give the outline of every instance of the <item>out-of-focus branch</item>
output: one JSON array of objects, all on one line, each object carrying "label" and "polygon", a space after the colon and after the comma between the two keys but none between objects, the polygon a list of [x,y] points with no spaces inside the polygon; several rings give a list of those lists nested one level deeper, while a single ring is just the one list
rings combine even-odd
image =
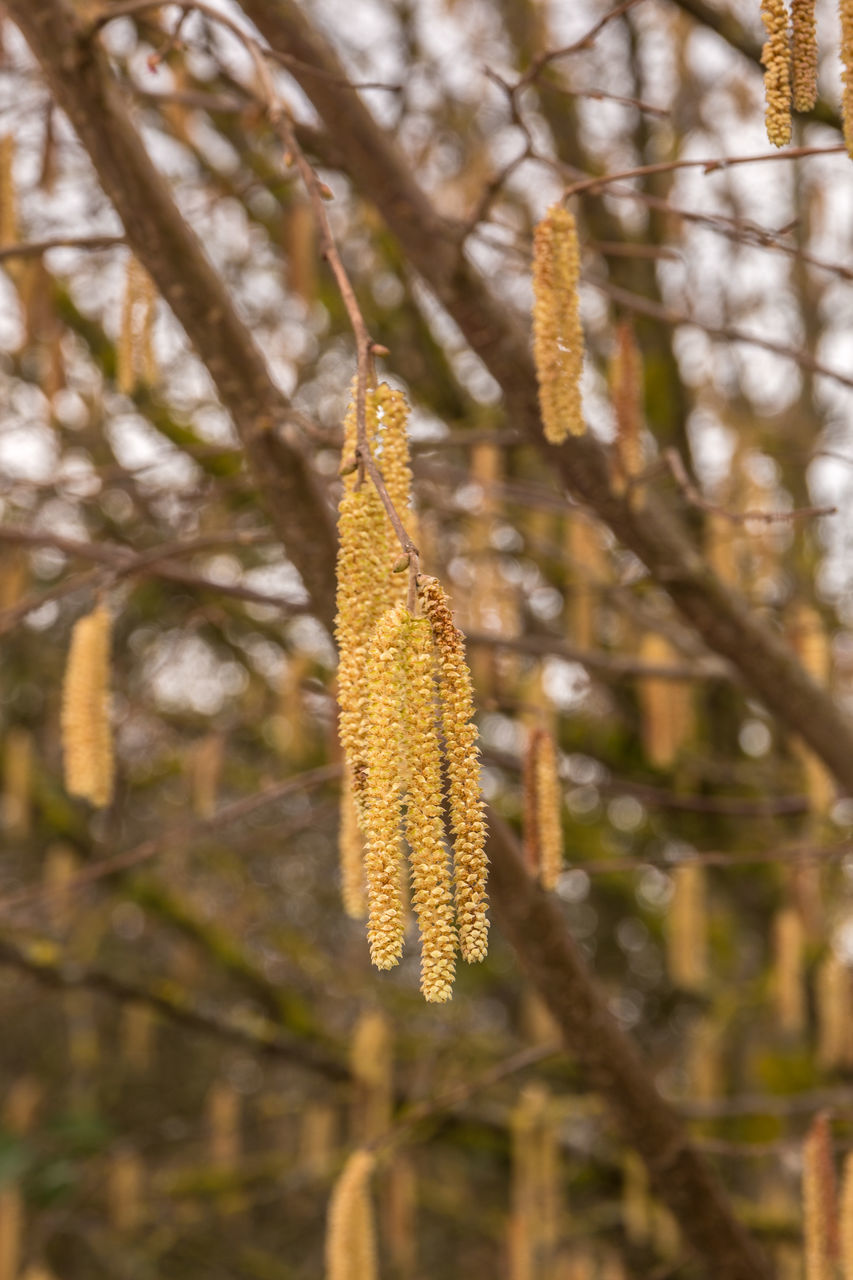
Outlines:
[{"label": "out-of-focus branch", "polygon": [[526,872],[514,838],[502,819],[492,811],[489,816],[492,863],[490,882],[495,912],[502,930],[516,950],[520,963],[559,1025],[566,1047],[582,1069],[585,1081],[604,1096],[624,1140],[639,1152],[648,1168],[656,1192],[674,1212],[685,1235],[711,1274],[736,1280],[770,1276],[769,1268],[760,1252],[731,1211],[722,1188],[694,1146],[675,1110],[658,1092],[636,1047],[617,1025],[585,967],[554,900]]},{"label": "out-of-focus branch", "polygon": [[[328,764],[286,779],[256,793],[222,806],[213,817],[173,827],[131,849],[89,864],[78,872],[56,892],[67,894],[99,880],[132,870],[154,858],[177,842],[184,842],[206,834],[220,831],[223,825],[240,820],[259,809],[295,792],[306,791],[338,779],[341,772],[340,764]],[[19,907],[37,903],[50,897],[52,892],[40,884],[0,898],[0,915]]]},{"label": "out-of-focus branch", "polygon": [[[89,542],[43,531],[0,525],[0,541],[31,547],[52,547],[71,557],[94,562],[105,567],[101,579],[116,580],[127,577],[156,577],[247,602],[269,606],[293,615],[306,612],[308,606],[237,584],[220,583],[171,562],[177,557],[196,554],[213,546],[227,546],[230,550],[260,540],[269,541],[268,533],[246,535],[240,531],[156,548],[140,554],[115,544]],[[88,574],[59,583],[56,588],[29,597],[0,612],[0,636],[10,631],[25,617],[51,600],[56,600],[99,580],[97,575]]]},{"label": "out-of-focus branch", "polygon": [[222,401],[234,420],[257,484],[275,526],[304,581],[310,584],[315,611],[329,628],[333,621],[335,540],[331,514],[290,417],[290,404],[273,382],[263,358],[201,246],[177,208],[168,187],[153,164],[131,120],[119,88],[95,37],[90,36],[61,0],[12,0],[7,12],[19,26],[40,64],[56,101],[69,117],[124,225],[130,248],[151,276],[209,370]]}]

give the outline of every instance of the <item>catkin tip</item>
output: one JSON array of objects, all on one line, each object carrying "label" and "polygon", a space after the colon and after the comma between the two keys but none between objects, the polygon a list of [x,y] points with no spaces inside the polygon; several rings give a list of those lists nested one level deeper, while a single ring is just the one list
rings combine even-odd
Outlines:
[{"label": "catkin tip", "polygon": [[768,140],[779,148],[791,142],[791,44],[788,25],[788,14],[785,0],[761,0],[761,14],[767,35],[760,59],[765,68],[764,82],[765,94],[765,117]]},{"label": "catkin tip", "polygon": [[488,950],[487,884],[488,862],[485,845],[487,831],[483,801],[480,797],[478,735],[473,719],[474,707],[471,679],[465,658],[463,637],[454,624],[446,595],[437,579],[422,574],[418,584],[421,607],[430,624],[439,673],[439,689],[447,766],[450,823],[454,838],[454,887],[460,951],[467,963],[483,960]]}]

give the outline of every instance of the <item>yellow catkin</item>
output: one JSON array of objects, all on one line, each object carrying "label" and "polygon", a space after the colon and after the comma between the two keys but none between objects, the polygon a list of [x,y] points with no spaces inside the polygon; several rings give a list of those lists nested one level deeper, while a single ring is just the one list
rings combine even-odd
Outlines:
[{"label": "yellow catkin", "polygon": [[[613,452],[614,464],[614,487],[617,492],[624,492],[632,479],[643,470],[644,454],[642,433],[643,415],[642,360],[630,322],[622,321],[617,328],[616,345],[610,368],[610,380],[616,428]],[[642,495],[640,489],[632,488],[632,498],[635,505],[640,505]]]},{"label": "yellow catkin", "polygon": [[374,400],[377,411],[381,441],[381,447],[377,460],[390,499],[402,521],[407,522],[407,508],[411,499],[412,477],[407,426],[409,409],[404,395],[400,390],[392,388],[386,383],[382,383],[375,389]]},{"label": "yellow catkin", "polygon": [[208,1148],[210,1163],[215,1169],[225,1172],[232,1172],[238,1167],[241,1151],[241,1097],[232,1086],[224,1082],[214,1082],[207,1094],[206,1109],[208,1135]]},{"label": "yellow catkin", "polygon": [[[787,629],[790,642],[806,671],[820,684],[826,686],[832,679],[832,662],[830,640],[819,613],[809,604],[796,602],[787,620]],[[836,790],[833,778],[817,756],[802,741],[796,741],[795,749],[802,766],[805,790],[813,812],[818,815],[828,812],[834,802]]]},{"label": "yellow catkin", "polygon": [[553,1101],[545,1088],[533,1084],[524,1090],[511,1117],[512,1183],[512,1206],[510,1244],[510,1280],[532,1280],[536,1276],[549,1274],[554,1258],[558,1232],[559,1206],[559,1169],[558,1126]]},{"label": "yellow catkin", "polygon": [[837,1252],[836,1199],[831,1133],[826,1113],[821,1113],[815,1119],[806,1137],[803,1148],[802,1190],[804,1230],[805,1280],[835,1280],[834,1258]]},{"label": "yellow catkin", "polygon": [[5,134],[0,139],[0,245],[6,246],[17,243],[19,238],[17,200],[17,195],[14,177],[15,141],[11,134]]},{"label": "yellow catkin", "polygon": [[775,1011],[779,1029],[786,1034],[799,1034],[804,1030],[806,1014],[806,997],[803,967],[804,932],[800,913],[794,907],[786,907],[776,914],[773,933],[774,939],[773,983]]},{"label": "yellow catkin", "polygon": [[[403,711],[406,735],[405,759],[408,776],[406,836],[410,849],[412,899],[421,937],[421,990],[429,1002],[441,1002],[451,998],[457,945],[449,859],[445,845],[442,812],[441,757],[437,719],[433,634],[429,619],[407,616],[404,626],[402,651],[404,691]],[[448,758],[453,747],[447,742]]]},{"label": "yellow catkin", "polygon": [[622,1220],[627,1239],[633,1246],[644,1246],[648,1241],[652,1232],[652,1203],[650,1195],[648,1174],[644,1162],[635,1152],[629,1150],[624,1153],[622,1165]]},{"label": "yellow catkin", "polygon": [[2,809],[3,824],[8,831],[23,836],[29,833],[31,823],[31,807],[33,764],[33,737],[26,729],[12,728],[7,734],[3,750],[3,776]]},{"label": "yellow catkin", "polygon": [[664,1205],[657,1202],[652,1202],[652,1244],[655,1252],[666,1262],[674,1262],[679,1256],[682,1250],[681,1241],[678,1223],[672,1212]]},{"label": "yellow catkin", "polygon": [[291,289],[307,304],[313,303],[317,296],[317,267],[316,222],[308,199],[294,201],[286,211],[284,230],[285,247],[288,261],[288,282]]},{"label": "yellow catkin", "polygon": [[400,761],[402,754],[401,729],[402,695],[402,647],[405,610],[397,605],[381,618],[372,637],[367,658],[365,700],[368,708],[364,798],[365,867],[368,893],[368,937],[372,962],[380,969],[392,968],[398,962],[403,946],[403,905],[400,876],[400,824],[402,803]]},{"label": "yellow catkin", "polygon": [[327,1177],[335,1156],[337,1129],[337,1117],[336,1108],[326,1103],[310,1102],[301,1109],[301,1119],[299,1141],[298,1168],[310,1178],[319,1180]]},{"label": "yellow catkin", "polygon": [[761,61],[765,68],[764,82],[765,92],[765,118],[768,140],[777,147],[785,146],[791,139],[791,50],[786,0],[761,0],[761,13],[767,36],[761,55]]},{"label": "yellow catkin", "polygon": [[706,552],[709,564],[717,576],[724,584],[737,587],[740,583],[741,575],[737,552],[737,539],[732,522],[721,515],[712,513],[707,516],[706,527]]},{"label": "yellow catkin", "polygon": [[211,818],[215,812],[220,781],[224,760],[225,740],[223,734],[214,732],[208,734],[193,745],[189,755],[191,805],[193,813],[202,818]]},{"label": "yellow catkin", "polygon": [[13,1134],[20,1136],[32,1130],[38,1109],[43,1097],[43,1087],[33,1076],[21,1076],[12,1082],[8,1089],[3,1103],[2,1114],[3,1127]]},{"label": "yellow catkin", "polygon": [[[389,522],[378,494],[367,476],[359,485],[358,473],[354,472],[344,477],[344,490],[339,506],[339,548],[337,562],[337,599],[336,636],[339,653],[338,674],[339,734],[352,781],[357,806],[361,810],[366,780],[368,694],[366,680],[368,644],[377,621],[404,588],[393,581]],[[343,460],[347,465],[354,456],[356,445],[356,409],[352,403],[345,418]],[[375,444],[377,428],[374,399],[369,394],[367,408],[367,434],[371,447]]]},{"label": "yellow catkin", "polygon": [[111,617],[106,607],[100,604],[92,613],[79,619],[73,629],[64,680],[61,724],[66,788],[70,794],[87,799],[96,807],[106,807],[112,798],[114,766],[110,717],[109,672]]},{"label": "yellow catkin", "polygon": [[17,1280],[22,1249],[24,1221],[24,1213],[22,1196],[18,1185],[12,1181],[0,1187],[0,1280]]},{"label": "yellow catkin", "polygon": [[551,890],[555,888],[562,869],[564,854],[561,814],[562,806],[562,790],[559,777],[557,754],[553,736],[545,731],[539,738],[536,755],[537,824],[540,848],[540,879],[544,888]]},{"label": "yellow catkin", "polygon": [[136,381],[135,337],[134,328],[134,315],[138,293],[139,273],[135,258],[131,256],[128,260],[125,276],[125,284],[116,349],[116,384],[119,392],[130,395],[133,391]]},{"label": "yellow catkin", "polygon": [[345,912],[351,919],[363,920],[367,910],[363,860],[363,844],[350,776],[346,774],[341,789],[339,831],[339,858],[342,900]]},{"label": "yellow catkin", "polygon": [[853,1280],[853,1152],[849,1152],[845,1158],[839,1205],[839,1240],[843,1280]]},{"label": "yellow catkin", "polygon": [[605,555],[599,527],[579,513],[571,512],[566,517],[564,529],[564,561],[566,568],[567,633],[570,641],[583,650],[592,648],[595,643],[597,608],[602,586],[607,578]]},{"label": "yellow catkin", "polygon": [[792,34],[791,48],[792,59],[793,103],[797,111],[810,111],[815,104],[817,93],[818,56],[815,11],[815,0],[791,0]]},{"label": "yellow catkin", "polygon": [[685,1062],[685,1078],[688,1095],[697,1101],[711,1101],[719,1097],[724,1087],[723,1039],[719,1021],[709,1016],[697,1018],[690,1029]]},{"label": "yellow catkin", "polygon": [[71,918],[71,885],[77,865],[76,853],[71,846],[57,842],[49,847],[45,859],[42,876],[42,883],[45,892],[51,927],[57,934],[62,935],[68,928]]},{"label": "yellow catkin", "polygon": [[[687,682],[651,675],[639,680],[637,686],[642,718],[642,734],[645,751],[650,763],[660,768],[669,768],[675,761],[692,732],[693,725],[691,689]],[[666,637],[658,633],[646,633],[640,644],[641,661],[651,666],[666,666],[679,661],[679,655]]]},{"label": "yellow catkin", "polygon": [[25,591],[29,574],[28,558],[20,548],[4,548],[0,553],[0,612],[11,608],[21,600]]},{"label": "yellow catkin", "polygon": [[675,867],[673,873],[673,894],[666,921],[667,962],[670,979],[677,986],[688,991],[700,991],[705,987],[708,976],[707,935],[707,892],[704,868],[699,863],[687,861]]},{"label": "yellow catkin", "polygon": [[142,272],[139,288],[140,314],[137,353],[138,373],[144,383],[150,387],[155,386],[158,380],[158,369],[154,344],[154,328],[156,319],[157,291],[151,276],[146,272]]},{"label": "yellow catkin", "polygon": [[153,348],[153,329],[156,312],[156,289],[149,275],[135,257],[129,257],[127,266],[116,354],[116,384],[119,391],[128,395],[133,393],[140,378],[148,384],[156,383],[157,371]]},{"label": "yellow catkin", "polygon": [[395,1151],[391,1159],[383,1187],[384,1196],[385,1236],[391,1273],[398,1280],[413,1280],[416,1270],[416,1246],[417,1186],[416,1171],[412,1160],[405,1152]]},{"label": "yellow catkin", "polygon": [[361,1015],[354,1028],[350,1051],[350,1065],[353,1082],[352,1101],[352,1139],[358,1145],[368,1145],[386,1133],[390,1127],[393,1104],[393,1032],[388,1020],[379,1010],[370,1010]]},{"label": "yellow catkin", "polygon": [[570,434],[579,435],[586,431],[582,413],[580,385],[583,363],[583,337],[580,319],[578,288],[580,261],[577,232],[574,217],[559,205],[553,205],[536,227],[534,238],[533,269],[533,346],[539,389],[539,402],[545,436],[550,443],[559,444]]},{"label": "yellow catkin", "polygon": [[832,1070],[847,1065],[850,1055],[850,983],[848,969],[834,952],[830,952],[819,966],[816,981],[816,998],[818,1033],[817,1055],[819,1064],[826,1070]]},{"label": "yellow catkin", "polygon": [[545,731],[538,727],[533,727],[528,734],[524,753],[522,782],[523,792],[523,848],[526,867],[531,875],[538,877],[540,870],[540,848],[537,767],[538,745],[540,738]]},{"label": "yellow catkin", "polygon": [[478,734],[473,720],[474,708],[471,678],[465,659],[464,640],[454,623],[446,595],[437,579],[422,574],[419,580],[419,599],[432,630],[439,671],[439,687],[447,769],[450,823],[454,839],[454,880],[457,923],[461,954],[468,963],[483,960],[488,950],[487,884],[488,860],[485,848],[486,828],[483,802],[480,796]]},{"label": "yellow catkin", "polygon": [[303,684],[311,668],[312,663],[308,655],[291,654],[281,677],[277,712],[273,720],[273,729],[275,744],[283,756],[295,762],[302,762],[309,742],[309,727],[303,695]]},{"label": "yellow catkin", "polygon": [[840,53],[841,58],[843,90],[842,95],[842,115],[844,139],[849,153],[853,158],[853,0],[839,0],[839,13],[841,28]]},{"label": "yellow catkin", "polygon": [[326,1234],[326,1280],[376,1280],[378,1273],[372,1208],[370,1200],[370,1180],[374,1165],[374,1158],[368,1151],[358,1150],[350,1156],[333,1189],[328,1211]]},{"label": "yellow catkin", "polygon": [[108,1188],[110,1221],[114,1229],[121,1233],[131,1233],[139,1227],[142,1215],[144,1167],[137,1153],[127,1147],[115,1152],[110,1161]]}]

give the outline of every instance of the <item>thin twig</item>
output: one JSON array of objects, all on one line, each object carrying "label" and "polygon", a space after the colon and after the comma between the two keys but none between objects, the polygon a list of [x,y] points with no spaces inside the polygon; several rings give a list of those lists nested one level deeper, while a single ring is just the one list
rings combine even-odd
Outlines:
[{"label": "thin twig", "polygon": [[[702,495],[691,480],[681,457],[675,448],[669,447],[664,450],[661,456],[662,461],[671,474],[683,495],[690,505],[736,524],[744,524],[749,522],[776,523],[787,523],[802,519],[821,517],[837,514],[837,508],[833,506],[820,506],[800,508],[785,512],[761,511],[757,510],[733,511],[711,502]],[[634,477],[631,483],[636,483],[639,477]]]},{"label": "thin twig", "polygon": [[341,772],[340,764],[328,764],[300,774],[221,807],[211,818],[179,825],[126,851],[98,861],[82,869],[60,888],[54,889],[41,885],[22,890],[0,899],[0,914],[60,894],[76,891],[98,880],[122,873],[150,860],[177,842],[184,842],[209,833],[218,833],[222,826],[243,819],[258,810],[295,792],[310,790],[337,779]]},{"label": "thin twig", "polygon": [[54,249],[63,247],[94,251],[114,248],[127,244],[126,237],[121,235],[97,235],[93,236],[60,236],[37,241],[0,246],[0,262],[15,258],[24,258],[40,256]]},{"label": "thin twig", "polygon": [[596,38],[605,27],[637,5],[643,0],[624,0],[624,2],[608,12],[582,37],[570,45],[541,53],[533,58],[530,65],[515,87],[516,91],[534,82],[545,67],[554,61],[589,49]]}]

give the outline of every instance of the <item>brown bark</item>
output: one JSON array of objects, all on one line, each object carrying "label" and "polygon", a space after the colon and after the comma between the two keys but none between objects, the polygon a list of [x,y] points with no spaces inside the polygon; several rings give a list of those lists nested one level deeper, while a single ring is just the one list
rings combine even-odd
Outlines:
[{"label": "brown bark", "polygon": [[501,818],[493,812],[489,814],[491,863],[490,888],[495,914],[504,935],[514,947],[522,967],[558,1023],[565,1045],[581,1068],[586,1082],[605,1097],[622,1138],[637,1150],[645,1161],[655,1191],[674,1213],[684,1234],[712,1275],[730,1280],[771,1275],[766,1259],[732,1213],[719,1180],[693,1146],[676,1111],[660,1096],[637,1048],[612,1017],[568,931],[556,900],[527,875],[514,837]]}]

